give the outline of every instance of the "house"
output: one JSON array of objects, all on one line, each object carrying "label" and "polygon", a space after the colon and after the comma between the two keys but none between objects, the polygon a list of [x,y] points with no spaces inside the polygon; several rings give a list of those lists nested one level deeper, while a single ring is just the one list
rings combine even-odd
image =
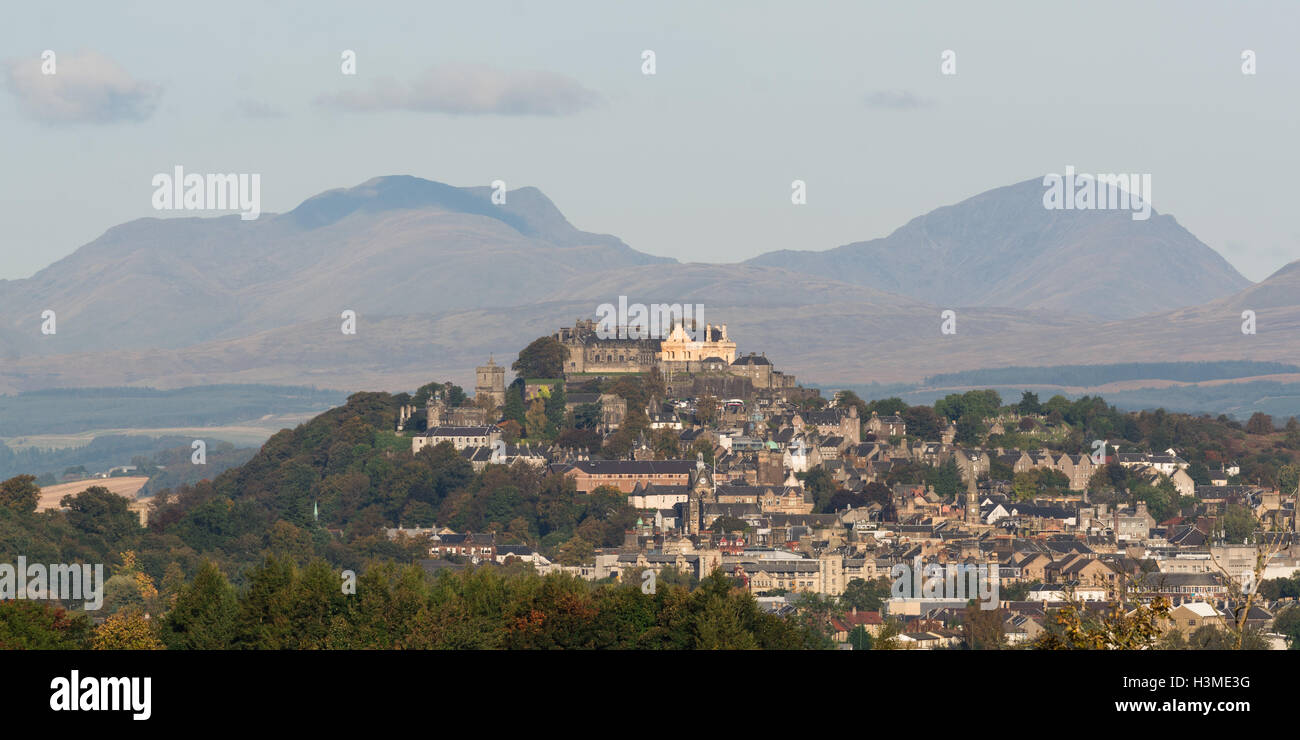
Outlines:
[{"label": "house", "polygon": [[435,446],[443,442],[449,442],[459,451],[472,447],[491,447],[501,439],[501,430],[495,426],[437,426],[420,435],[412,437],[412,452],[416,453],[427,447]]},{"label": "house", "polygon": [[1187,635],[1208,624],[1218,627],[1222,626],[1225,618],[1212,604],[1202,601],[1184,602],[1171,610],[1167,618],[1163,623],[1165,629],[1175,629]]},{"label": "house", "polygon": [[893,437],[902,437],[906,435],[906,423],[899,415],[879,416],[874,410],[866,423],[867,432],[876,435],[877,439],[887,439]]},{"label": "house", "polygon": [[549,461],[541,447],[528,445],[513,445],[500,442],[495,447],[489,446],[479,446],[467,447],[461,450],[462,456],[469,460],[475,472],[482,472],[488,464],[512,465],[518,461],[538,468],[545,467]]},{"label": "house", "polygon": [[505,564],[509,558],[514,558],[520,561],[527,562],[539,568],[551,566],[551,561],[530,547],[523,545],[497,545],[493,559],[499,564]]},{"label": "house", "polygon": [[551,466],[552,471],[561,473],[574,479],[578,492],[586,494],[601,486],[610,486],[630,495],[638,485],[683,486],[687,485],[691,470],[697,465],[695,460],[585,460],[571,463],[555,464]]},{"label": "house", "polygon": [[961,639],[959,635],[955,633],[929,631],[927,632],[907,632],[899,634],[896,639],[902,649],[917,649],[926,650],[952,647],[960,643]]},{"label": "house", "polygon": [[879,611],[860,611],[854,606],[851,611],[841,617],[831,617],[830,622],[832,629],[832,636],[835,641],[841,643],[847,642],[849,634],[854,628],[860,626],[874,638],[879,636],[883,629],[884,621]]},{"label": "house", "polygon": [[460,556],[469,558],[474,562],[481,560],[494,560],[496,553],[495,535],[491,533],[465,533],[457,534],[447,533],[430,536],[430,554],[436,558],[451,555]]}]

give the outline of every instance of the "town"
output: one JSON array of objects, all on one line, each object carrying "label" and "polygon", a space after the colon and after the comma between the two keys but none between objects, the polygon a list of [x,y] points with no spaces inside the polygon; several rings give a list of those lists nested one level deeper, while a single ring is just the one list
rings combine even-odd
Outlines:
[{"label": "town", "polygon": [[[983,624],[984,641],[1007,646],[1037,644],[1069,614],[1149,617],[1162,627],[1164,648],[1255,636],[1261,647],[1285,647],[1285,639],[1273,632],[1275,615],[1292,602],[1297,572],[1297,467],[1283,464],[1276,480],[1252,480],[1235,460],[1210,451],[1191,459],[1171,444],[1152,449],[1137,442],[1164,441],[1164,412],[1144,412],[1138,422],[1095,399],[1041,401],[1027,390],[1018,403],[1005,404],[993,390],[953,394],[929,408],[887,399],[865,402],[850,391],[823,398],[819,390],[801,387],[762,353],[740,354],[725,324],[687,327],[678,322],[657,339],[640,330],[598,333],[594,321],[581,319],[520,351],[513,382],[493,359],[477,369],[473,397],[451,384],[429,384],[401,405],[393,429],[409,438],[412,455],[444,445],[482,471],[489,465],[523,466],[566,478],[581,496],[616,496],[637,511],[616,547],[575,539],[545,551],[502,531],[459,531],[430,522],[389,527],[390,540],[428,540],[427,570],[525,561],[542,574],[564,572],[593,582],[680,576],[702,579],[719,570],[776,614],[793,612],[812,598],[847,606],[826,619],[840,646],[887,639],[896,647],[927,649],[969,644],[969,600],[929,586],[890,593],[895,568],[927,563],[926,578],[953,566],[988,572],[1000,594],[995,625]],[[1113,427],[1110,439],[1084,439],[1084,428]],[[1274,433],[1272,422],[1252,417],[1249,431]],[[1294,418],[1284,431],[1289,444],[1300,444]]]}]

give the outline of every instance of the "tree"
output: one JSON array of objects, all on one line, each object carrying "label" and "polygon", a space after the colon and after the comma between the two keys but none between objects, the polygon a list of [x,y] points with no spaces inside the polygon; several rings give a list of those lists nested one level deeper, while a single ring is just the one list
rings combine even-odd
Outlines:
[{"label": "tree", "polygon": [[526,417],[527,409],[524,403],[523,393],[524,389],[524,383],[518,380],[510,385],[506,391],[506,398],[503,410],[503,417],[507,420],[511,420],[517,423],[520,429],[526,428]]},{"label": "tree", "polygon": [[869,403],[867,407],[867,412],[865,416],[869,417],[873,412],[881,416],[900,415],[910,407],[901,399],[897,397],[890,397],[890,398],[874,400]]},{"label": "tree", "polygon": [[699,398],[696,402],[696,417],[700,424],[710,424],[716,419],[719,406],[718,399],[711,395],[706,395]]},{"label": "tree", "polygon": [[599,450],[602,442],[601,436],[588,429],[574,428],[565,430],[557,437],[556,444],[561,448],[587,451],[592,452]]},{"label": "tree", "polygon": [[562,375],[565,362],[568,358],[568,349],[552,336],[544,336],[534,341],[521,351],[516,361],[510,367],[520,378],[557,378]]},{"label": "tree", "polygon": [[1292,650],[1300,650],[1300,606],[1293,605],[1280,610],[1274,620],[1273,630],[1286,637],[1288,648]]},{"label": "tree", "polygon": [[0,506],[23,513],[29,513],[35,511],[40,496],[40,488],[36,483],[36,477],[31,475],[19,475],[0,483]]},{"label": "tree", "polygon": [[718,533],[743,532],[749,530],[749,525],[743,520],[734,517],[724,516],[720,516],[714,521],[709,530]]},{"label": "tree", "polygon": [[1041,412],[1042,406],[1036,393],[1025,390],[1022,394],[1022,399],[1017,405],[1018,412],[1023,415],[1036,415]]},{"label": "tree", "polygon": [[693,458],[699,455],[705,463],[711,465],[714,461],[714,451],[713,444],[704,438],[697,438],[691,446],[689,457]]},{"label": "tree", "polygon": [[802,480],[804,487],[812,494],[816,507],[816,511],[827,513],[830,503],[830,499],[837,486],[828,470],[822,467],[817,467],[805,473],[797,473],[796,477]]},{"label": "tree", "polygon": [[545,402],[540,398],[534,398],[525,416],[525,427],[528,438],[533,439],[539,439],[546,436],[547,428],[547,418],[545,410]]},{"label": "tree", "polygon": [[166,616],[162,631],[162,639],[170,649],[224,649],[229,647],[234,637],[238,607],[235,592],[224,575],[211,561],[203,560],[193,582],[182,589],[172,609]]},{"label": "tree", "polygon": [[1249,434],[1266,435],[1274,433],[1275,429],[1271,416],[1262,412],[1255,412],[1249,419],[1246,426],[1246,430]]},{"label": "tree", "polygon": [[91,647],[95,650],[162,650],[166,647],[155,635],[148,620],[139,612],[113,614],[95,630],[91,639]]},{"label": "tree", "polygon": [[651,445],[655,454],[655,458],[660,460],[677,459],[681,456],[678,436],[670,429],[659,429],[654,431],[651,437]]},{"label": "tree", "polygon": [[597,402],[577,405],[574,410],[574,422],[576,428],[586,430],[596,430],[602,421],[602,412],[601,407]]},{"label": "tree", "polygon": [[551,434],[557,434],[566,427],[566,396],[563,383],[557,383],[551,387],[545,398],[544,406],[548,424]]},{"label": "tree", "polygon": [[957,420],[956,425],[955,441],[959,444],[966,445],[978,445],[983,429],[983,421],[973,413],[965,413]]},{"label": "tree", "polygon": [[1238,504],[1230,504],[1225,509],[1222,521],[1225,539],[1229,542],[1234,543],[1244,544],[1249,536],[1255,531],[1257,523],[1255,517],[1248,508]]},{"label": "tree", "polygon": [[1096,650],[1135,650],[1153,648],[1161,634],[1161,623],[1166,620],[1171,609],[1168,599],[1160,597],[1147,604],[1139,604],[1130,611],[1123,603],[1116,603],[1103,613],[1095,616],[1084,610],[1083,606],[1067,594],[1067,605],[1056,610],[1048,624],[1048,628],[1034,643],[1034,649],[1064,650],[1073,649]]},{"label": "tree", "polygon": [[869,632],[861,625],[855,625],[848,635],[848,642],[854,650],[868,650],[872,649],[872,638]]},{"label": "tree", "polygon": [[961,473],[957,465],[955,456],[950,458],[935,468],[931,468],[926,477],[927,483],[933,487],[936,494],[945,497],[951,496],[964,489]]},{"label": "tree", "polygon": [[844,592],[840,597],[841,604],[847,608],[855,608],[861,611],[878,611],[881,607],[884,600],[890,597],[890,580],[884,577],[869,581],[859,578],[851,579],[845,586]]},{"label": "tree", "polygon": [[927,406],[914,406],[903,412],[902,417],[904,419],[909,436],[922,440],[938,440],[942,429],[939,418],[934,409]]},{"label": "tree", "polygon": [[0,650],[71,650],[83,648],[91,632],[91,620],[85,615],[73,615],[62,607],[37,601],[0,599]]},{"label": "tree", "polygon": [[1002,625],[1006,616],[1002,609],[983,610],[979,604],[973,602],[966,608],[962,622],[964,644],[967,649],[976,650],[1001,650],[1005,645]]},{"label": "tree", "polygon": [[92,486],[76,495],[65,495],[61,502],[62,506],[68,509],[68,522],[77,529],[87,534],[102,536],[112,544],[128,534],[140,530],[140,518],[128,508],[131,500],[113,493],[103,486]]}]

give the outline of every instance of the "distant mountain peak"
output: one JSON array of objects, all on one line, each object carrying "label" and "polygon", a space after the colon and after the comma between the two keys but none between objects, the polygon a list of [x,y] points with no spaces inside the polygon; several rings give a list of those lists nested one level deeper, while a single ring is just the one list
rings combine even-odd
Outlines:
[{"label": "distant mountain peak", "polygon": [[329,190],[309,198],[285,215],[303,228],[312,229],[332,224],[358,211],[377,212],[402,209],[439,208],[451,211],[485,216],[502,220],[524,233],[525,223],[515,215],[493,204],[490,199],[470,188],[461,188],[439,182],[408,175],[391,175],[372,178],[354,187]]},{"label": "distant mountain peak", "polygon": [[1118,319],[1175,309],[1227,296],[1251,285],[1225,259],[1179,225],[1175,219],[1151,209],[1148,219],[1134,221],[1132,209],[1050,209],[1044,206],[1044,176],[993,189],[915,217],[884,238],[850,244],[821,252],[782,250],[761,255],[747,262],[833,278],[900,294],[937,305],[997,307],[1043,310]]}]

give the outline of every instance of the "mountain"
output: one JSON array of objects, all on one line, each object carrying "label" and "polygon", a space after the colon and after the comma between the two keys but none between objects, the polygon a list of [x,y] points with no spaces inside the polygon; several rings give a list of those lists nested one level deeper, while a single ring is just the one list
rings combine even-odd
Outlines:
[{"label": "mountain", "polygon": [[[590,271],[675,262],[637,252],[614,237],[580,232],[534,187],[509,192],[504,206],[492,205],[489,188],[458,188],[413,177],[380,177],[353,188],[321,193],[288,213],[241,222],[240,217],[141,219],[109,229],[104,235],[28,279],[0,282],[0,350],[6,357],[110,349],[168,349],[233,338],[324,318],[337,319],[345,308],[366,316],[426,313],[528,303],[549,292],[555,284]],[[57,311],[57,334],[41,336],[39,318],[46,308]]]},{"label": "mountain", "polygon": [[1044,208],[1042,179],[1034,179],[986,192],[915,218],[885,238],[850,244],[824,251],[775,251],[755,257],[746,264],[775,267],[852,282],[950,308],[978,306],[1039,309],[1117,319],[1170,310],[1230,295],[1252,284],[1216,252],[1179,225],[1173,217],[1152,212],[1148,220],[1133,220],[1130,210],[1049,210]]},{"label": "mountain", "polygon": [[[472,385],[472,369],[491,355],[507,366],[525,344],[627,295],[629,302],[703,304],[705,323],[727,323],[742,352],[761,351],[801,380],[828,383],[915,382],[935,374],[1000,367],[1215,360],[1300,361],[1300,262],[1253,286],[1166,215],[1143,222],[1094,214],[1059,216],[1025,204],[1026,183],[1003,188],[915,220],[872,248],[890,256],[907,238],[938,260],[958,260],[963,280],[951,279],[920,256],[909,269],[928,272],[940,287],[928,288],[894,264],[889,290],[867,280],[855,257],[830,274],[763,263],[684,264],[634,251],[615,237],[580,232],[535,188],[511,191],[504,206],[492,205],[488,188],[460,188],[410,177],[386,177],[315,196],[288,213],[243,222],[238,217],[142,219],[118,227],[27,280],[0,282],[0,393],[47,388],[132,385],[171,388],[222,383],[305,385],[344,390],[408,390],[436,378]],[[1018,277],[1023,306],[983,295],[997,287],[969,277],[994,271],[1000,259]],[[1174,304],[1134,318],[1072,308],[1072,301],[1106,306],[1122,299]],[[1032,281],[1060,282],[1065,263],[1082,272],[1055,295]],[[58,334],[40,336],[39,315],[46,308],[58,310]],[[957,309],[957,334],[942,334],[940,311]],[[356,335],[339,332],[343,309],[359,313]],[[1241,334],[1241,311],[1257,311],[1258,334]],[[1144,260],[1170,263],[1163,268],[1133,266]],[[791,255],[849,255],[844,249]]]}]

